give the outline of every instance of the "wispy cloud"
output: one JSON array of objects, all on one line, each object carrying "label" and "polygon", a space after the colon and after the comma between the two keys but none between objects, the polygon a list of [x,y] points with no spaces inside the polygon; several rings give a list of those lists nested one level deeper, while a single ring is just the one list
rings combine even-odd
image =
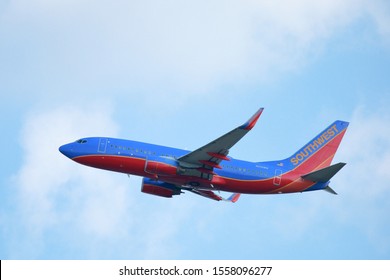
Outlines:
[{"label": "wispy cloud", "polygon": [[[48,228],[58,227],[65,215],[61,210],[71,210],[71,208],[63,202],[64,198],[71,206],[74,202],[73,198],[77,198],[83,188],[65,187],[74,184],[80,186],[80,181],[89,183],[85,185],[97,185],[105,179],[106,174],[91,175],[81,172],[58,154],[58,148],[61,144],[75,140],[85,133],[110,133],[114,136],[117,132],[117,126],[109,119],[110,108],[98,106],[91,108],[77,108],[66,106],[43,112],[35,111],[28,116],[21,132],[21,146],[23,150],[23,162],[14,180],[18,195],[17,200],[18,206],[26,231],[40,239]],[[78,218],[80,213],[73,213]],[[88,196],[86,202],[91,201]],[[101,189],[97,188],[97,193]]]},{"label": "wispy cloud", "polygon": [[16,209],[16,214],[8,219],[18,219],[18,224],[24,234],[15,235],[10,242],[10,258],[39,258],[47,255],[52,243],[55,242],[56,250],[62,251],[61,255],[51,252],[53,258],[64,257],[73,258],[76,251],[79,258],[107,258],[111,257],[136,258],[162,258],[173,257],[181,252],[175,248],[174,237],[192,204],[184,201],[167,205],[163,210],[157,208],[168,201],[156,199],[157,203],[146,204],[135,199],[133,193],[139,194],[140,180],[134,178],[130,180],[126,176],[85,167],[72,162],[58,152],[58,146],[85,136],[109,135],[114,137],[118,132],[118,128],[112,118],[112,109],[105,104],[96,103],[88,106],[64,106],[42,111],[35,111],[28,115],[21,132],[21,145],[23,149],[23,162],[18,173],[14,176]]},{"label": "wispy cloud", "polygon": [[390,193],[388,165],[390,158],[390,127],[389,129],[390,116],[385,107],[379,105],[374,113],[363,106],[356,109],[351,119],[351,125],[345,137],[345,142],[342,144],[338,158],[348,163],[344,171],[343,169],[337,177],[337,181],[338,189],[343,198],[337,208],[337,216],[341,221],[354,226],[359,231],[369,238],[372,244],[378,252],[388,257],[390,254],[390,233],[389,221],[390,203],[388,199]]},{"label": "wispy cloud", "polygon": [[[170,97],[175,96],[175,101],[189,96],[202,94],[226,84],[238,85],[249,82],[273,79],[281,73],[299,70],[317,55],[326,43],[328,38],[360,19],[367,18],[373,21],[383,37],[388,36],[386,25],[390,13],[388,5],[383,1],[328,1],[316,2],[301,0],[291,2],[279,1],[198,1],[194,2],[166,1],[117,1],[108,5],[103,1],[36,1],[12,0],[3,13],[2,20],[7,29],[0,28],[8,43],[2,43],[2,52],[10,65],[4,73],[4,83],[15,88],[34,86],[44,94],[56,92],[64,97],[70,90],[85,94],[107,91],[117,96],[134,98],[142,92],[142,97],[149,101],[156,95]],[[22,86],[10,74],[15,74],[17,68],[19,77],[25,81]],[[21,42],[25,47],[15,49],[14,45]],[[15,62],[22,65],[14,69]],[[27,28],[29,32],[20,32]]]}]

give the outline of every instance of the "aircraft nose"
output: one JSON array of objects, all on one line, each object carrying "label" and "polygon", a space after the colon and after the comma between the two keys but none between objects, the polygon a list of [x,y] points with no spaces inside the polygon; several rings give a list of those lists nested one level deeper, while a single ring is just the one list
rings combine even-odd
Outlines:
[{"label": "aircraft nose", "polygon": [[59,151],[64,155],[69,158],[72,158],[73,150],[74,149],[72,149],[70,144],[66,144],[64,145],[63,145],[59,147]]}]

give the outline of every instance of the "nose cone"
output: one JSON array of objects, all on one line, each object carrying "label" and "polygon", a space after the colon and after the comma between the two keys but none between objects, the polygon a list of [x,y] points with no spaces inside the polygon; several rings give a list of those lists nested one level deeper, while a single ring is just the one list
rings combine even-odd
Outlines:
[{"label": "nose cone", "polygon": [[67,157],[71,159],[74,157],[74,149],[71,147],[74,145],[70,144],[66,144],[61,146],[60,145],[59,150],[60,152]]}]

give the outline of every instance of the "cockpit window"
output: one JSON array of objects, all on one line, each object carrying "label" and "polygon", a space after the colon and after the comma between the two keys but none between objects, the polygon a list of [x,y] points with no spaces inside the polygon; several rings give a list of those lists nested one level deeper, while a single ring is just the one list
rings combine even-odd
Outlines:
[{"label": "cockpit window", "polygon": [[83,139],[81,139],[75,142],[78,143],[83,144],[87,142],[87,140]]}]

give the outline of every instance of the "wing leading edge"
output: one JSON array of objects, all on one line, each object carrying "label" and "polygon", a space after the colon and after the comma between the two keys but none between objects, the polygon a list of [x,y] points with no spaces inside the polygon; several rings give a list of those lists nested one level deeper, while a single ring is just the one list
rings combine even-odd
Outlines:
[{"label": "wing leading edge", "polygon": [[205,145],[198,149],[183,156],[178,159],[179,164],[184,170],[183,175],[195,176],[211,179],[214,174],[213,169],[216,168],[220,169],[221,168],[219,164],[222,160],[230,160],[227,156],[231,147],[232,147],[252,129],[255,125],[262,113],[264,108],[260,108],[247,122],[227,133],[215,140]]}]

